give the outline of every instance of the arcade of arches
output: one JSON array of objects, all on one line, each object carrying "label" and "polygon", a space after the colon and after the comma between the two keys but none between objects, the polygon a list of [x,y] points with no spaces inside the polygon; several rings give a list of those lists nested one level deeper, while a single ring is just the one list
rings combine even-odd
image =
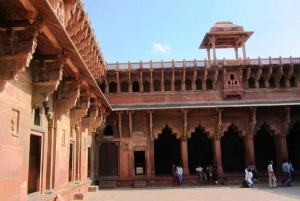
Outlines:
[{"label": "arcade of arches", "polygon": [[[174,164],[182,166],[185,174],[196,174],[195,170],[198,164],[204,167],[216,163],[220,173],[242,173],[251,161],[256,164],[258,171],[265,172],[269,161],[273,160],[275,169],[279,169],[283,159],[288,158],[293,161],[294,167],[300,169],[300,134],[300,122],[295,119],[299,118],[295,116],[293,110],[298,110],[297,105],[290,108],[283,107],[257,108],[236,108],[234,111],[229,108],[179,110],[131,111],[127,113],[116,112],[107,117],[107,125],[103,132],[98,134],[96,143],[100,146],[99,155],[104,156],[107,152],[101,148],[106,142],[115,148],[113,159],[111,158],[106,161],[102,161],[102,166],[98,166],[99,176],[109,176],[118,174],[105,173],[108,169],[119,168],[119,177],[133,177],[138,175],[153,176],[169,176],[171,167]],[[111,165],[111,160],[119,160],[119,165]],[[282,116],[290,121],[288,125],[286,121],[282,121]],[[283,115],[290,114],[289,118]]]}]

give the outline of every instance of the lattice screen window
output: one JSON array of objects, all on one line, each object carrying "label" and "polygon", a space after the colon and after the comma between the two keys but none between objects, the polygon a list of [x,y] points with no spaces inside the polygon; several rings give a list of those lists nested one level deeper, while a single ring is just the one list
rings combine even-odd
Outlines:
[{"label": "lattice screen window", "polygon": [[115,145],[115,143],[102,143],[99,150],[99,176],[118,176],[118,146]]}]

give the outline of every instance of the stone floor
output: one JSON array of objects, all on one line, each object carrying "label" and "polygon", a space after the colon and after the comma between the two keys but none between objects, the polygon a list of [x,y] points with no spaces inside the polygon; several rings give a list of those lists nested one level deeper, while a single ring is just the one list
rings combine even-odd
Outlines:
[{"label": "stone floor", "polygon": [[256,186],[252,189],[246,188],[240,188],[240,186],[224,186],[220,185],[194,186],[154,187],[149,187],[140,189],[128,188],[119,188],[112,190],[102,190],[95,192],[88,193],[85,200],[88,201],[120,201],[118,200],[127,201],[174,201],[172,200],[181,201],[200,201],[198,200],[210,201],[214,200],[221,201],[231,201],[235,200],[244,201],[269,201],[267,200],[276,201],[287,201],[300,200],[300,182],[294,182],[292,187],[288,187],[284,186],[278,184],[278,188],[269,188],[267,183],[254,185]]}]

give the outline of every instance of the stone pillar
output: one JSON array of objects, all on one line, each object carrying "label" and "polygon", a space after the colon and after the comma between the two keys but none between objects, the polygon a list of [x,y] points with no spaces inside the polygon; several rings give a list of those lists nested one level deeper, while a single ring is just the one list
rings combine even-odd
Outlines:
[{"label": "stone pillar", "polygon": [[48,122],[48,137],[47,141],[48,141],[47,157],[46,176],[46,187],[47,191],[52,189],[54,188],[53,178],[54,174],[54,165],[55,161],[54,161],[55,143],[55,139],[56,133],[55,135],[56,130],[53,119],[49,119]]},{"label": "stone pillar", "polygon": [[151,163],[150,161],[151,165],[151,175],[155,175],[155,169],[154,154],[154,140],[151,140],[150,143],[150,159]]},{"label": "stone pillar", "polygon": [[213,59],[215,62],[217,58],[216,57],[216,49],[215,44],[216,40],[215,35],[212,35],[211,38],[212,45],[213,51]]},{"label": "stone pillar", "polygon": [[251,161],[255,166],[255,158],[254,145],[253,138],[248,136],[246,136],[244,137],[245,153],[245,167],[248,167]]},{"label": "stone pillar", "polygon": [[214,161],[217,165],[219,174],[220,173],[223,173],[222,162],[221,151],[221,147],[220,140],[216,139],[212,139],[214,155]]},{"label": "stone pillar", "polygon": [[150,73],[150,92],[154,92],[154,88],[153,77],[152,70]]},{"label": "stone pillar", "polygon": [[245,35],[243,35],[241,40],[242,42],[242,47],[243,55],[243,59],[246,59],[246,55],[245,42],[246,38],[245,40]]},{"label": "stone pillar", "polygon": [[188,161],[188,157],[187,144],[187,140],[182,138],[180,142],[181,152],[181,161],[183,169],[183,174],[185,175],[189,174]]},{"label": "stone pillar", "polygon": [[148,141],[146,151],[146,176],[149,177],[151,176],[152,172],[152,161],[151,146],[151,141]]},{"label": "stone pillar", "polygon": [[121,89],[119,77],[119,72],[117,72],[117,93],[120,93],[121,91]]},{"label": "stone pillar", "polygon": [[[134,163],[134,150],[129,150],[128,161],[128,176],[131,177],[135,176]],[[120,164],[121,166],[121,163]]]},{"label": "stone pillar", "polygon": [[235,58],[238,60],[239,59],[238,54],[238,48],[237,44],[234,48],[235,54]]},{"label": "stone pillar", "polygon": [[210,46],[208,46],[207,49],[207,55],[209,62],[211,60],[210,51]]},{"label": "stone pillar", "polygon": [[162,69],[161,76],[161,91],[164,91],[164,72]]},{"label": "stone pillar", "polygon": [[274,136],[275,144],[276,148],[277,162],[277,167],[280,171],[281,170],[281,166],[283,162],[284,159],[288,159],[288,153],[286,139],[285,135],[276,135],[278,136]]}]

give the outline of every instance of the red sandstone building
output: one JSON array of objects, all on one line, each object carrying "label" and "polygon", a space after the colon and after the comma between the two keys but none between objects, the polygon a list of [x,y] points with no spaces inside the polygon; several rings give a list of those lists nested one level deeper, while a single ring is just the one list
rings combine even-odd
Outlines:
[{"label": "red sandstone building", "polygon": [[[290,158],[294,163],[294,167],[300,169],[300,147],[299,76],[300,58],[247,58],[245,44],[254,32],[244,31],[243,27],[227,22],[216,23],[204,37],[198,49],[207,49],[207,60],[121,63],[107,64],[104,59],[83,5],[79,0],[32,0],[12,1],[0,0],[0,71],[1,85],[0,102],[1,106],[0,153],[1,160],[0,171],[0,197],[4,200],[72,200],[74,195],[80,195],[88,190],[92,180],[100,185],[133,186],[170,185],[171,164],[182,164],[186,178],[195,173],[195,169],[198,164],[205,166],[216,163],[220,174],[224,177],[230,173],[242,173],[251,160],[255,163],[259,171],[264,172],[269,160],[273,160],[278,170],[283,158]],[[232,48],[235,59],[218,61],[216,52],[217,48]],[[190,182],[197,176],[190,176]],[[243,57],[239,57],[239,49]]]}]

